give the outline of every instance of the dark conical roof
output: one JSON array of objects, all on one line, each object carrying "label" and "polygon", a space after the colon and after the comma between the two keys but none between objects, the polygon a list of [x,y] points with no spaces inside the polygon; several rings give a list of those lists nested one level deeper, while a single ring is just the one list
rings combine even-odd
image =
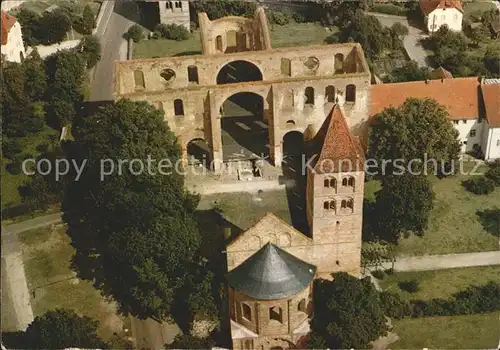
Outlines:
[{"label": "dark conical roof", "polygon": [[304,289],[310,284],[314,277],[316,272],[316,267],[299,259],[287,252],[272,244],[268,243],[258,251],[234,269],[228,275],[228,283],[234,289],[253,298],[263,300],[272,300],[286,298],[296,294]]}]

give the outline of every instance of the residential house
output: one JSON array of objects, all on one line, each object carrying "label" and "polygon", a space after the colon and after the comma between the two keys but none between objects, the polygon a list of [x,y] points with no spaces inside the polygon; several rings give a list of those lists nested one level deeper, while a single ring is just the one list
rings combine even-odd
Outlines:
[{"label": "residential house", "polygon": [[481,92],[484,110],[485,120],[482,133],[482,150],[484,154],[484,158],[489,161],[500,158],[500,99],[499,101],[500,93],[500,79],[485,79],[481,87]]},{"label": "residential house", "polygon": [[7,61],[16,62],[22,62],[26,54],[23,41],[20,23],[18,22],[16,18],[8,14],[4,11],[1,11],[1,44],[0,51],[3,59]]},{"label": "residential house", "polygon": [[419,3],[421,11],[424,16],[424,23],[429,33],[432,33],[438,30],[442,25],[447,25],[450,30],[457,31],[462,31],[462,21],[464,12],[461,0],[420,0]]},{"label": "residential house", "polygon": [[480,83],[478,77],[471,77],[467,78],[459,78],[408,82],[376,85],[372,85],[371,90],[370,117],[376,114],[388,107],[397,107],[404,103],[407,98],[430,98],[434,99],[448,110],[450,120],[459,133],[459,139],[462,146],[461,152],[470,152],[482,146],[483,142],[483,120],[480,113],[480,98],[479,87]]}]

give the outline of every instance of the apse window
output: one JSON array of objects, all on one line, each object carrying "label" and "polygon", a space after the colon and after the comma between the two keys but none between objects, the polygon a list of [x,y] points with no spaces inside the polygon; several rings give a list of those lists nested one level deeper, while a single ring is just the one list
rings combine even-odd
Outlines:
[{"label": "apse window", "polygon": [[269,319],[272,320],[279,321],[277,322],[283,323],[283,315],[282,308],[280,307],[271,307],[269,310]]},{"label": "apse window", "polygon": [[242,305],[242,313],[243,318],[249,321],[253,320],[252,319],[251,307],[248,305],[244,303]]}]

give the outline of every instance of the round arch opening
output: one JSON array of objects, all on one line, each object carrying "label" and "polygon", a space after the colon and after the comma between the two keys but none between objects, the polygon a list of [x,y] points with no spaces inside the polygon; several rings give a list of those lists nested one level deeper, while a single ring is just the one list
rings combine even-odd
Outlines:
[{"label": "round arch opening", "polygon": [[247,61],[239,60],[228,63],[222,67],[217,75],[217,85],[237,83],[242,82],[259,81],[263,81],[263,76],[261,70],[254,64]]},{"label": "round arch opening", "polygon": [[221,117],[221,123],[223,154],[224,161],[235,161],[255,159],[268,156],[269,150],[267,146],[269,142],[268,131],[268,126],[264,118],[264,99],[261,95],[251,92],[240,92],[232,95],[225,100],[220,109]]},{"label": "round arch opening", "polygon": [[210,161],[210,157],[209,148],[207,142],[202,138],[196,138],[189,141],[186,146],[188,159],[188,164],[196,166],[208,166]]}]

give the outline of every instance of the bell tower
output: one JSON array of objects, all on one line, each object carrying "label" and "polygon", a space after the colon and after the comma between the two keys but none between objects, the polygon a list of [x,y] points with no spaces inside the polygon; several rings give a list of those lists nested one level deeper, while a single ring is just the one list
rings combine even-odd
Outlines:
[{"label": "bell tower", "polygon": [[307,204],[307,217],[311,236],[315,246],[327,247],[324,252],[316,253],[320,248],[316,248],[315,256],[320,274],[343,271],[356,275],[360,273],[361,240],[364,190],[364,153],[359,140],[351,135],[340,106],[336,104],[315,137],[312,141],[311,157],[314,158],[309,163],[307,174],[306,200]]}]

